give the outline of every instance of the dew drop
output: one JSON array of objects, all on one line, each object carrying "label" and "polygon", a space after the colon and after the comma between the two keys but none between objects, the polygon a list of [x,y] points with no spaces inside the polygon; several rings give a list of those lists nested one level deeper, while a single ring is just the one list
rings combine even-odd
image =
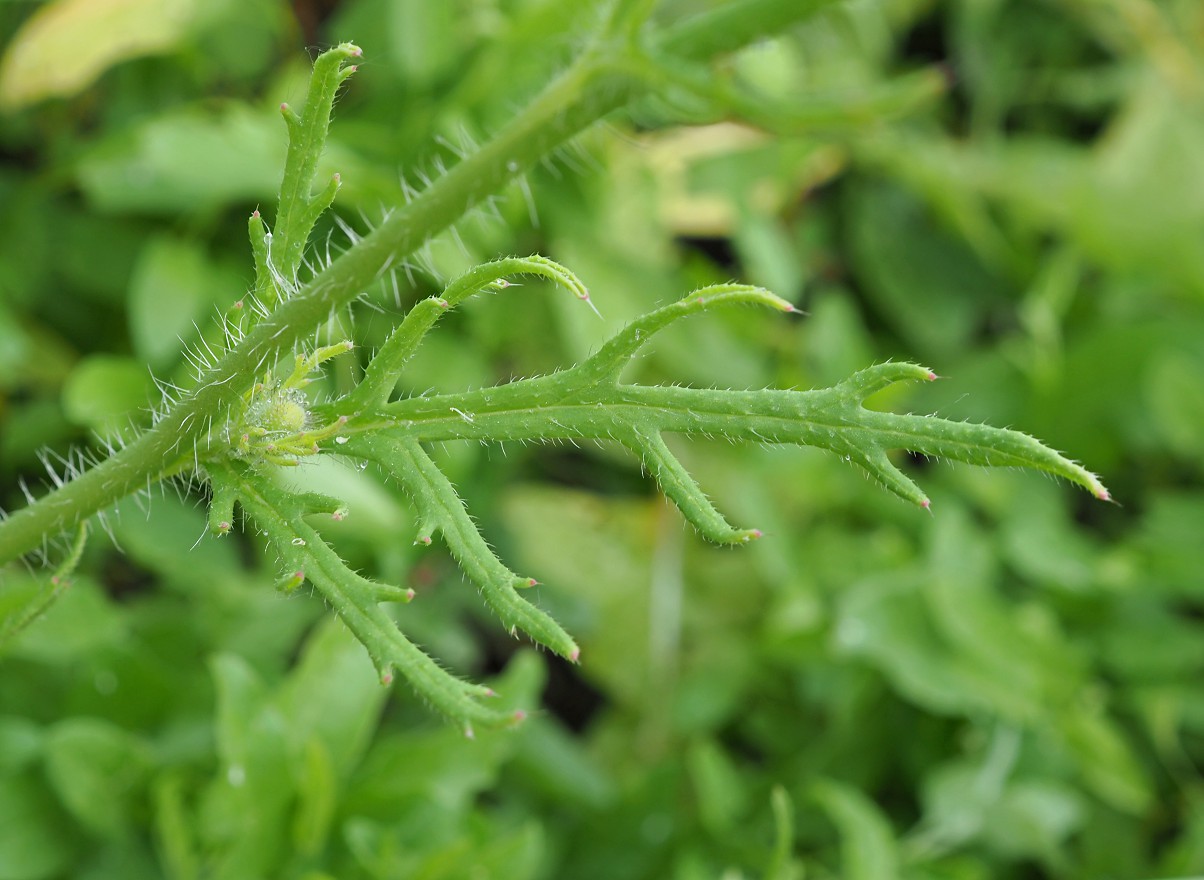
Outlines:
[{"label": "dew drop", "polygon": [[293,539],[291,543],[295,546],[306,546],[306,542],[302,537],[297,537]]},{"label": "dew drop", "polygon": [[349,438],[345,436],[339,436],[335,438],[335,443],[341,445],[346,444],[349,440]]}]

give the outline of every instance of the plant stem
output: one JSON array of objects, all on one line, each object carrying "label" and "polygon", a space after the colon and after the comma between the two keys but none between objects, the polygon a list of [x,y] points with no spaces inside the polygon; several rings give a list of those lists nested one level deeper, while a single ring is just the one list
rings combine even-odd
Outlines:
[{"label": "plant stem", "polygon": [[[107,460],[0,523],[0,567],[39,546],[47,536],[59,534],[192,459],[194,444],[224,420],[248,380],[313,332],[334,311],[345,306],[395,266],[490,195],[601,118],[649,92],[650,86],[626,63],[631,47],[603,41],[590,48],[477,153],[465,159],[337,260],[257,326],[205,376],[201,385],[166,414],[154,427]],[[653,41],[658,48],[703,58],[735,50],[759,37],[809,17],[833,0],[746,0],[731,5],[739,15],[722,14],[727,6],[667,29]]]}]

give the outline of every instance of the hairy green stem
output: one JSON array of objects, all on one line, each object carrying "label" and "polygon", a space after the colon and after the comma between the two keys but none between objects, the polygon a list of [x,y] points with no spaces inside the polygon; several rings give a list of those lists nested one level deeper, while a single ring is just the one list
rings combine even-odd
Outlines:
[{"label": "hairy green stem", "polygon": [[[205,375],[200,386],[171,409],[155,426],[107,460],[0,523],[0,566],[38,547],[46,537],[67,530],[129,494],[184,466],[192,458],[194,445],[234,408],[248,381],[325,321],[332,312],[348,304],[380,277],[485,198],[492,195],[558,147],[606,115],[648,92],[650,86],[633,73],[622,53],[632,49],[605,41],[595,44],[479,151],[465,159],[306,285],[259,324]],[[653,41],[660,50],[679,51],[695,59],[735,50],[767,33],[804,19],[831,3],[827,0],[788,3],[746,0],[734,5],[742,14],[708,13],[670,28]],[[290,230],[303,222],[289,220]],[[304,117],[289,127],[305,125]],[[753,6],[759,18],[748,17]]]}]

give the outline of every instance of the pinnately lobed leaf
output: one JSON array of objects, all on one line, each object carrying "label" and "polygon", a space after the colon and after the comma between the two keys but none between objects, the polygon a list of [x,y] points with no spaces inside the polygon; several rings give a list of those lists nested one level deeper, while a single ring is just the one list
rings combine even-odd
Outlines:
[{"label": "pinnately lobed leaf", "polygon": [[[151,432],[108,462],[0,526],[0,558],[29,543],[36,530],[72,525],[151,474],[137,457],[167,460],[159,475],[195,467],[211,488],[209,532],[226,536],[236,525],[236,507],[268,540],[282,564],[278,588],[287,593],[311,583],[364,645],[386,684],[399,672],[428,704],[472,732],[474,725],[505,725],[521,720],[522,714],[492,709],[489,689],[452,675],[404,635],[385,605],[410,602],[413,591],[371,580],[352,570],[323,537],[318,522],[343,519],[350,511],[339,499],[290,488],[280,474],[319,455],[334,454],[374,463],[409,496],[418,519],[417,545],[429,545],[436,533],[504,626],[576,663],[581,653],[570,635],[521,591],[537,582],[510,569],[487,544],[452,486],[422,444],[450,440],[613,440],[632,451],[683,515],[707,540],[737,545],[762,536],[757,529],[732,527],[665,443],[664,433],[725,437],[729,440],[819,447],[858,465],[894,494],[920,507],[929,508],[928,497],[887,455],[904,449],[978,465],[1031,467],[1064,477],[1107,501],[1108,492],[1094,475],[1027,435],[988,426],[876,411],[864,406],[870,396],[899,381],[934,381],[933,371],[907,362],[874,365],[829,388],[806,391],[709,389],[625,384],[621,372],[652,336],[678,320],[722,308],[757,306],[795,314],[792,304],[760,288],[735,283],[709,286],[633,321],[586,360],[560,372],[473,391],[391,400],[399,376],[424,337],[447,312],[480,291],[504,291],[517,276],[543,276],[593,308],[587,287],[572,272],[543,256],[507,257],[472,268],[436,296],[417,302],[368,364],[359,386],[341,398],[315,406],[304,390],[324,362],[354,348],[349,339],[309,351],[302,323],[322,319],[379,272],[377,245],[392,232],[380,229],[313,280],[298,279],[309,234],[338,191],[338,175],[313,192],[337,88],[354,72],[359,48],[347,42],[318,57],[304,110],[281,107],[290,141],[274,228],[256,211],[247,222],[256,277],[248,296],[226,312],[227,350],[217,365],[199,364],[199,387],[164,415]],[[641,68],[589,53],[504,133],[431,187],[428,235],[448,221],[453,209],[437,201],[446,190],[472,203],[524,164],[505,157],[525,142],[527,164],[594,118],[640,92],[629,72]],[[721,46],[752,38],[739,15],[709,14],[656,41],[657,52],[691,54],[709,40]],[[599,45],[609,52],[640,52],[635,35],[651,4],[617,0]],[[825,4],[807,1],[791,12],[762,0],[741,0],[740,8],[776,9],[785,22],[804,17]],[[165,436],[174,430],[193,439],[187,448]],[[384,261],[384,269],[407,254],[400,244]],[[393,221],[404,243],[413,236],[402,220]],[[55,595],[50,593],[21,621],[26,623]],[[82,529],[64,572],[82,550]],[[592,104],[573,92],[596,88]],[[694,43],[672,38],[697,31]]]}]

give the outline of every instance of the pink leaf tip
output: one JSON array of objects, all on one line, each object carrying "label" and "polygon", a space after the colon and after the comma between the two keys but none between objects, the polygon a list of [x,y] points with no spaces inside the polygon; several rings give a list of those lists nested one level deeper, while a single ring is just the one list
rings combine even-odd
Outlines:
[{"label": "pink leaf tip", "polygon": [[527,586],[532,587],[537,585],[540,583],[534,578],[527,578]]},{"label": "pink leaf tip", "polygon": [[934,381],[940,377],[932,370],[928,370],[924,378],[928,381]]},{"label": "pink leaf tip", "polygon": [[381,683],[386,686],[390,685],[393,681],[393,674],[391,670],[387,670],[381,673],[380,679]]},{"label": "pink leaf tip", "polygon": [[527,711],[520,709],[513,711],[512,719],[516,723],[520,723],[527,718]]},{"label": "pink leaf tip", "polygon": [[925,498],[920,502],[920,506],[926,510],[930,510],[931,506],[931,502],[929,498]]},{"label": "pink leaf tip", "polygon": [[1105,487],[1101,487],[1094,493],[1096,498],[1102,501],[1112,501],[1112,497],[1109,491]]},{"label": "pink leaf tip", "polygon": [[496,692],[491,688],[485,688],[483,695],[488,698],[493,698],[497,696]]},{"label": "pink leaf tip", "polygon": [[574,648],[570,653],[568,658],[571,662],[575,663],[579,663],[580,652],[580,648]]},{"label": "pink leaf tip", "polygon": [[416,591],[412,588],[408,588],[406,591],[406,597],[407,601],[412,601],[416,596]]}]

